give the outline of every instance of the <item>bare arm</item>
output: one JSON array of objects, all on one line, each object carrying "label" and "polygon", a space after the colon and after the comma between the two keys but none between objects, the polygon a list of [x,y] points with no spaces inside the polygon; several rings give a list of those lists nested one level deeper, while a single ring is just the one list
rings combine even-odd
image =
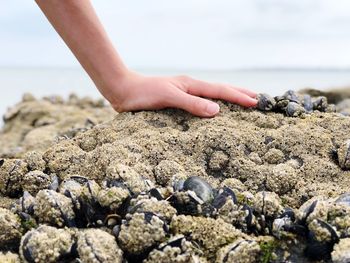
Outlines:
[{"label": "bare arm", "polygon": [[180,108],[190,112],[196,116],[209,117],[216,115],[219,111],[219,105],[201,97],[222,99],[248,107],[256,105],[255,93],[245,89],[233,87],[229,85],[208,83],[185,76],[171,77],[147,77],[128,70],[113,46],[97,16],[89,0],[35,0],[43,12],[77,58],[104,97],[110,102],[114,109],[120,112],[124,111],[158,109],[170,107]]}]

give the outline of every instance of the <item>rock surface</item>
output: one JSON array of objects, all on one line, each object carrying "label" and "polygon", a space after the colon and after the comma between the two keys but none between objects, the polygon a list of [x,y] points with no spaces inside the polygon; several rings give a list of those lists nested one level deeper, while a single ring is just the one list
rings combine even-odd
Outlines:
[{"label": "rock surface", "polygon": [[[349,246],[345,242],[350,235],[350,198],[347,194],[350,184],[350,174],[343,159],[347,157],[350,123],[350,118],[343,114],[314,111],[299,118],[287,117],[281,113],[245,109],[219,100],[221,111],[216,118],[202,120],[180,110],[145,111],[130,113],[114,114],[111,109],[91,100],[71,96],[68,102],[56,97],[37,100],[26,94],[21,102],[4,116],[5,124],[0,134],[0,188],[3,219],[7,225],[16,224],[16,234],[5,249],[0,249],[2,257],[20,254],[22,259],[28,260],[29,245],[42,258],[53,258],[52,254],[44,252],[39,241],[27,239],[31,237],[60,233],[69,240],[66,247],[54,255],[54,259],[72,260],[82,255],[82,249],[74,252],[71,248],[83,243],[93,263],[100,259],[111,259],[110,251],[118,251],[118,262],[123,257],[132,262],[158,262],[169,262],[169,255],[179,262],[237,262],[238,258],[243,262],[306,262],[319,259],[320,254],[326,261],[332,258],[340,263],[348,254],[340,255],[341,248]],[[204,179],[213,189],[213,196],[206,199],[199,193],[183,187],[185,179],[195,176]],[[107,239],[100,244],[88,244],[86,229],[100,228],[98,235]],[[43,229],[40,223],[50,225],[49,231]],[[5,224],[1,233],[10,233]]]}]

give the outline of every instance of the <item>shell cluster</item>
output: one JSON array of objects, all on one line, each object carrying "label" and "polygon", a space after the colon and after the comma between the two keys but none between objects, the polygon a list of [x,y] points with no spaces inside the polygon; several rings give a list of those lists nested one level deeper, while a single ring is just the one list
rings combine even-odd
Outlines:
[{"label": "shell cluster", "polygon": [[[76,175],[65,179],[49,189],[43,189],[32,195],[26,191],[10,209],[0,209],[0,245],[7,250],[20,253],[18,257],[25,262],[55,262],[59,261],[72,262],[123,262],[189,262],[255,262],[284,261],[286,253],[296,253],[300,258],[305,257],[311,260],[332,259],[336,262],[347,262],[350,258],[341,248],[348,245],[350,238],[350,194],[344,194],[335,199],[314,198],[308,201],[298,209],[284,207],[278,195],[273,192],[260,191],[255,194],[243,192],[238,188],[222,185],[216,189],[199,176],[191,176],[184,180],[173,179],[171,186],[160,187],[145,179],[139,178],[134,187],[146,186],[143,190],[136,193],[123,182],[107,180],[99,184],[92,180]],[[291,240],[298,240],[300,246],[289,251],[285,246]]]},{"label": "shell cluster", "polygon": [[305,94],[301,95],[292,90],[288,90],[286,93],[281,96],[277,96],[273,97],[267,94],[263,93],[257,96],[258,101],[257,108],[262,111],[271,111],[284,113],[287,117],[299,117],[317,110],[321,112],[335,112],[336,109],[334,104],[328,104],[327,97],[323,96],[312,98],[309,94]]}]

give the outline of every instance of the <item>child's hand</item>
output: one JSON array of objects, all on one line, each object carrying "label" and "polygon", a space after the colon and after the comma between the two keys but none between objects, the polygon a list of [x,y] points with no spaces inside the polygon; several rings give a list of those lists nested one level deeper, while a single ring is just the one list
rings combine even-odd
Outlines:
[{"label": "child's hand", "polygon": [[114,109],[119,112],[142,110],[150,110],[166,108],[179,108],[187,111],[197,116],[204,117],[214,117],[219,111],[219,105],[207,99],[201,98],[202,97],[225,100],[234,103],[247,107],[253,107],[257,105],[256,93],[242,88],[236,88],[229,85],[210,83],[190,78],[186,76],[168,77],[146,77],[133,72],[127,72],[120,82],[115,83],[115,87],[108,87],[109,94],[107,98],[111,103]]},{"label": "child's hand", "polygon": [[90,2],[86,0],[62,1],[58,0],[52,1],[36,0],[47,17],[72,51],[98,88],[103,96],[110,102],[115,110],[119,112],[127,111],[161,109],[170,107],[183,109],[195,115],[203,117],[213,117],[219,112],[219,105],[201,97],[220,99],[248,107],[256,106],[257,102],[255,93],[248,90],[233,87],[229,85],[208,83],[187,77],[146,77],[128,70],[114,48],[96,14]]}]

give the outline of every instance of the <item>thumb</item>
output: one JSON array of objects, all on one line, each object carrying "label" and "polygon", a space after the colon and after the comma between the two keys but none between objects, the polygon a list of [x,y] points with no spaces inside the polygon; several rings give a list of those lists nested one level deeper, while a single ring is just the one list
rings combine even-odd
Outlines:
[{"label": "thumb", "polygon": [[206,99],[204,99],[200,97],[194,96],[184,92],[179,92],[176,97],[175,96],[172,102],[172,106],[178,108],[179,108],[189,112],[194,115],[201,117],[213,117],[217,114],[219,113],[220,109],[219,105],[216,103]]}]

